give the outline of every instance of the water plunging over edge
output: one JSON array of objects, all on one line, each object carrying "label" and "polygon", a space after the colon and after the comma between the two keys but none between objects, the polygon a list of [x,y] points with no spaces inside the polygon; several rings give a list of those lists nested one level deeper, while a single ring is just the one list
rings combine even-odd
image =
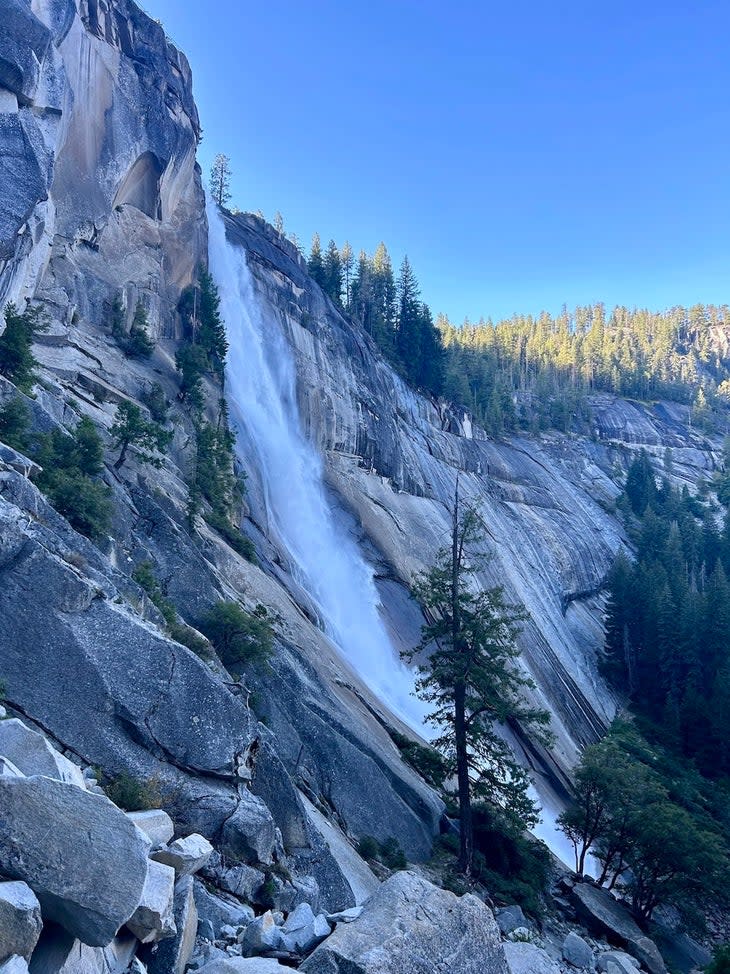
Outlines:
[{"label": "water plunging over edge", "polygon": [[296,375],[292,351],[278,314],[264,315],[254,289],[244,249],[231,244],[226,238],[224,222],[216,206],[208,201],[210,269],[220,293],[222,316],[226,324],[229,346],[226,387],[233,427],[245,434],[237,439],[240,452],[245,442],[256,454],[240,459],[259,465],[265,502],[269,536],[289,562],[293,576],[312,599],[325,631],[343,656],[373,692],[408,725],[422,734],[425,706],[411,694],[414,676],[398,659],[380,615],[380,602],[372,571],[354,541],[336,519],[325,490],[322,460],[304,435],[297,406]]}]

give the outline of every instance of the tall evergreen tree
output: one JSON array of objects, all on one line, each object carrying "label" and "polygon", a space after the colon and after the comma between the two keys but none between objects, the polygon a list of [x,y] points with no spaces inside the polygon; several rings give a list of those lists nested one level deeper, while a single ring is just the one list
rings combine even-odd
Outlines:
[{"label": "tall evergreen tree", "polygon": [[230,185],[231,171],[229,158],[224,154],[220,153],[216,155],[210,174],[210,190],[212,198],[220,207],[224,207],[231,200]]},{"label": "tall evergreen tree", "polygon": [[515,721],[541,735],[549,717],[545,712],[526,706],[521,697],[523,688],[534,685],[514,667],[518,651],[515,641],[525,615],[522,608],[506,603],[502,588],[474,591],[473,569],[483,557],[484,531],[475,509],[461,509],[457,484],[452,520],[451,546],[440,551],[433,567],[414,582],[413,592],[433,622],[424,625],[420,646],[403,654],[409,662],[417,661],[416,694],[434,707],[427,719],[440,733],[434,744],[441,751],[457,780],[460,823],[460,868],[468,875],[472,872],[473,855],[472,797],[484,797],[527,824],[535,822],[535,810],[527,794],[528,775],[515,761],[497,727]]}]

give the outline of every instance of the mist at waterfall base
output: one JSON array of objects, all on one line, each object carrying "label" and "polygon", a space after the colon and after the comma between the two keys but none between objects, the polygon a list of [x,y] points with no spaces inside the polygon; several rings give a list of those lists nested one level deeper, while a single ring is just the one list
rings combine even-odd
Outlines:
[{"label": "mist at waterfall base", "polygon": [[342,655],[373,692],[407,724],[422,733],[425,706],[412,695],[413,675],[398,659],[379,613],[379,600],[373,574],[354,541],[339,524],[327,500],[321,459],[304,435],[297,406],[295,370],[292,353],[277,315],[264,316],[255,294],[244,250],[229,243],[216,205],[208,203],[210,269],[220,292],[222,314],[228,334],[227,396],[234,426],[245,431],[245,439],[255,450],[265,496],[268,532],[288,562],[295,578],[313,600],[325,631]]},{"label": "mist at waterfall base", "polygon": [[[232,422],[239,434],[238,449],[254,449],[265,496],[268,535],[288,561],[292,573],[314,603],[327,635],[367,686],[414,731],[428,739],[434,732],[423,725],[427,706],[413,695],[414,674],[400,662],[379,614],[379,599],[372,570],[330,506],[325,489],[322,460],[305,436],[297,407],[294,356],[277,315],[264,316],[255,292],[244,249],[228,242],[219,208],[208,199],[209,266],[220,293],[221,309],[229,341],[226,387]],[[534,831],[563,862],[572,863],[573,855],[567,839],[554,825],[560,806],[553,807],[550,795],[541,786],[539,794],[531,788],[531,794],[542,806],[542,821]]]}]

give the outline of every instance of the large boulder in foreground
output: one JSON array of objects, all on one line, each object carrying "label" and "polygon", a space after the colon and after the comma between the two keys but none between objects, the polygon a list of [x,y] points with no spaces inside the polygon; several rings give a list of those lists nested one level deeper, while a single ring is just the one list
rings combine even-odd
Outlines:
[{"label": "large boulder in foreground", "polygon": [[308,974],[432,974],[435,970],[453,974],[508,974],[497,925],[491,912],[480,900],[470,894],[460,897],[436,887],[413,872],[403,871],[391,876],[365,903],[362,915],[352,923],[339,925],[333,934],[311,954],[299,970]]},{"label": "large boulder in foreground", "polygon": [[606,937],[611,943],[625,948],[627,952],[637,959],[651,974],[666,974],[666,968],[656,944],[644,934],[627,909],[606,890],[588,883],[579,883],[573,888],[571,895],[574,906],[579,917],[591,931]]},{"label": "large boulder in foreground", "polygon": [[73,785],[40,776],[26,777],[0,777],[0,872],[12,878],[26,882],[40,901],[44,917],[55,921],[85,944],[102,947],[110,942],[118,930],[134,913],[141,899],[147,875],[148,840],[119,809],[104,797],[87,793]]}]

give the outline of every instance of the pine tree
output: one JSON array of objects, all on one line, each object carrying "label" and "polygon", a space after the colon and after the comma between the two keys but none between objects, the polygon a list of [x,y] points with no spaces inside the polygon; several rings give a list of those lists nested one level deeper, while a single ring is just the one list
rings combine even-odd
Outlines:
[{"label": "pine tree", "polygon": [[343,245],[340,252],[342,271],[344,282],[344,306],[346,310],[350,310],[351,296],[351,287],[354,263],[354,252],[348,240],[346,240]]},{"label": "pine tree", "polygon": [[7,303],[4,312],[5,329],[0,337],[0,374],[16,384],[21,391],[30,392],[35,381],[35,370],[38,364],[33,355],[32,348],[36,335],[45,330],[46,325],[40,308],[27,307],[23,313],[19,312],[15,304]]},{"label": "pine tree", "polygon": [[460,868],[468,875],[472,872],[473,856],[472,797],[484,797],[527,825],[535,822],[535,810],[526,792],[528,779],[497,730],[499,725],[516,722],[539,733],[548,721],[547,713],[527,707],[520,698],[523,689],[534,685],[514,668],[518,650],[515,643],[520,623],[526,618],[522,608],[506,603],[501,587],[474,592],[473,569],[483,558],[476,549],[483,545],[485,535],[477,513],[472,507],[461,511],[457,480],[450,547],[440,551],[433,567],[416,579],[412,591],[432,621],[424,626],[420,645],[402,655],[409,662],[417,661],[416,694],[434,707],[427,719],[440,733],[433,745],[443,754],[458,783],[460,819]]},{"label": "pine tree", "polygon": [[199,326],[197,340],[207,354],[214,370],[219,377],[223,377],[228,348],[228,344],[225,325],[220,313],[220,298],[218,290],[210,274],[205,268],[201,268],[199,276],[200,293]]},{"label": "pine tree", "polygon": [[145,420],[139,406],[124,399],[118,406],[115,419],[110,430],[114,447],[121,450],[119,456],[114,465],[114,469],[120,469],[124,463],[130,446],[134,446],[143,461],[157,467],[162,463],[162,455],[172,438],[172,433],[163,429],[159,424]]},{"label": "pine tree", "polygon": [[312,238],[310,253],[308,260],[308,270],[310,275],[313,279],[320,287],[324,288],[325,282],[324,265],[320,237],[316,231]]},{"label": "pine tree", "polygon": [[338,304],[341,302],[342,292],[342,267],[340,255],[334,240],[330,240],[324,255],[323,262],[323,288],[332,300]]},{"label": "pine tree", "polygon": [[231,175],[230,162],[229,158],[224,154],[218,154],[215,158],[210,175],[210,190],[212,198],[220,207],[224,207],[231,199],[230,184]]}]

